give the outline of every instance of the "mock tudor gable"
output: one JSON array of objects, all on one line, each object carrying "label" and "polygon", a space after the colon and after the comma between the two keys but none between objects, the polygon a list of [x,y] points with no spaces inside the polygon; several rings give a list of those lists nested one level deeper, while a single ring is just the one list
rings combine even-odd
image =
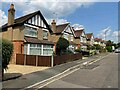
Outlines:
[{"label": "mock tudor gable", "polygon": [[29,14],[18,18],[14,20],[14,23],[10,25],[7,23],[6,24],[2,26],[2,31],[6,31],[8,27],[11,27],[12,25],[12,27],[24,25],[25,24],[30,25],[41,28],[46,29],[48,29],[51,34],[52,32],[52,31],[49,26],[45,19],[40,11],[35,11],[37,12],[31,13]]}]

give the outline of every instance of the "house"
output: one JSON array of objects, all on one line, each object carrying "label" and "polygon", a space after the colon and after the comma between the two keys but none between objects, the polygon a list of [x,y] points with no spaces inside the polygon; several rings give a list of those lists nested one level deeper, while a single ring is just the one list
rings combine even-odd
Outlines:
[{"label": "house", "polygon": [[[74,36],[75,35],[73,29],[71,28],[70,23],[60,24],[60,25],[56,25],[56,23],[54,19],[51,24],[51,29],[52,29],[53,33],[51,36],[49,36],[49,38],[51,41],[54,41],[55,45],[54,45],[55,47],[54,48],[56,47],[56,44],[60,37],[63,37],[69,41],[70,45],[69,45],[69,49],[71,49],[71,50],[75,50],[75,47],[76,47],[77,43],[74,41]],[[55,50],[55,49],[54,50]]]},{"label": "house", "polygon": [[87,43],[92,46],[94,45],[94,37],[93,33],[87,33],[86,35],[87,39]]},{"label": "house", "polygon": [[98,44],[103,47],[105,47],[106,46],[105,41],[100,38],[95,38],[94,40],[94,44]]},{"label": "house", "polygon": [[14,49],[11,63],[16,63],[16,54],[20,54],[35,55],[51,55],[53,54],[53,50],[54,42],[50,41],[48,38],[49,35],[53,33],[51,29],[46,21],[44,17],[40,11],[37,11],[33,13],[31,13],[27,15],[20,17],[16,19],[15,18],[15,11],[14,6],[15,5],[11,4],[10,9],[8,11],[8,23],[6,23],[6,24],[2,26],[2,32],[0,32],[2,34],[2,38],[12,41],[14,46]]},{"label": "house", "polygon": [[77,39],[79,39],[80,45],[81,50],[83,51],[87,50],[87,40],[84,29],[79,29],[81,30],[74,30],[76,40]]}]

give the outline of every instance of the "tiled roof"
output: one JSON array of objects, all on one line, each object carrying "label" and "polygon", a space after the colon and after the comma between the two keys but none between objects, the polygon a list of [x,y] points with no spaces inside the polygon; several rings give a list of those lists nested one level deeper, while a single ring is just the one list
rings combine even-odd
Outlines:
[{"label": "tiled roof", "polygon": [[86,34],[86,36],[88,39],[92,39],[91,38],[93,35],[93,33],[90,33]]},{"label": "tiled roof", "polygon": [[24,43],[30,43],[43,44],[47,44],[54,45],[54,42],[46,40],[40,40],[36,38],[29,37],[25,37],[23,38],[27,41]]},{"label": "tiled roof", "polygon": [[66,24],[57,25],[56,28],[56,33],[55,31],[56,34],[61,33],[62,33],[62,31],[70,24],[68,23],[64,23]]},{"label": "tiled roof", "polygon": [[101,42],[103,40],[100,38],[95,38],[94,40],[97,42]]},{"label": "tiled roof", "polygon": [[74,31],[76,37],[80,37],[82,33],[84,30],[84,29],[80,30],[74,30]]}]

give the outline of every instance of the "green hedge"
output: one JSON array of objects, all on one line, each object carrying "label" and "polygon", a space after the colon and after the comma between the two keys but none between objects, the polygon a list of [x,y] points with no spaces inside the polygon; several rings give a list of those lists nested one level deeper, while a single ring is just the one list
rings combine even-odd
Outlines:
[{"label": "green hedge", "polygon": [[7,40],[2,40],[2,69],[7,69],[7,65],[9,64],[13,51],[13,46],[12,42],[11,42]]}]

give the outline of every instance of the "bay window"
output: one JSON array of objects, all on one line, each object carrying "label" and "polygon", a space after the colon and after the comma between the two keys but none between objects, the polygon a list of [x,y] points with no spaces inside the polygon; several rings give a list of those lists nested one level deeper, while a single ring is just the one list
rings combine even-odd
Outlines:
[{"label": "bay window", "polygon": [[41,55],[41,45],[37,44],[30,44],[30,49],[29,54],[32,55]]},{"label": "bay window", "polygon": [[25,44],[24,47],[24,54],[31,55],[47,55],[45,56],[49,55],[52,55],[53,53],[53,46],[52,45],[48,45],[36,44]]},{"label": "bay window", "polygon": [[51,45],[43,45],[43,55],[52,55],[53,53],[53,46]]}]

